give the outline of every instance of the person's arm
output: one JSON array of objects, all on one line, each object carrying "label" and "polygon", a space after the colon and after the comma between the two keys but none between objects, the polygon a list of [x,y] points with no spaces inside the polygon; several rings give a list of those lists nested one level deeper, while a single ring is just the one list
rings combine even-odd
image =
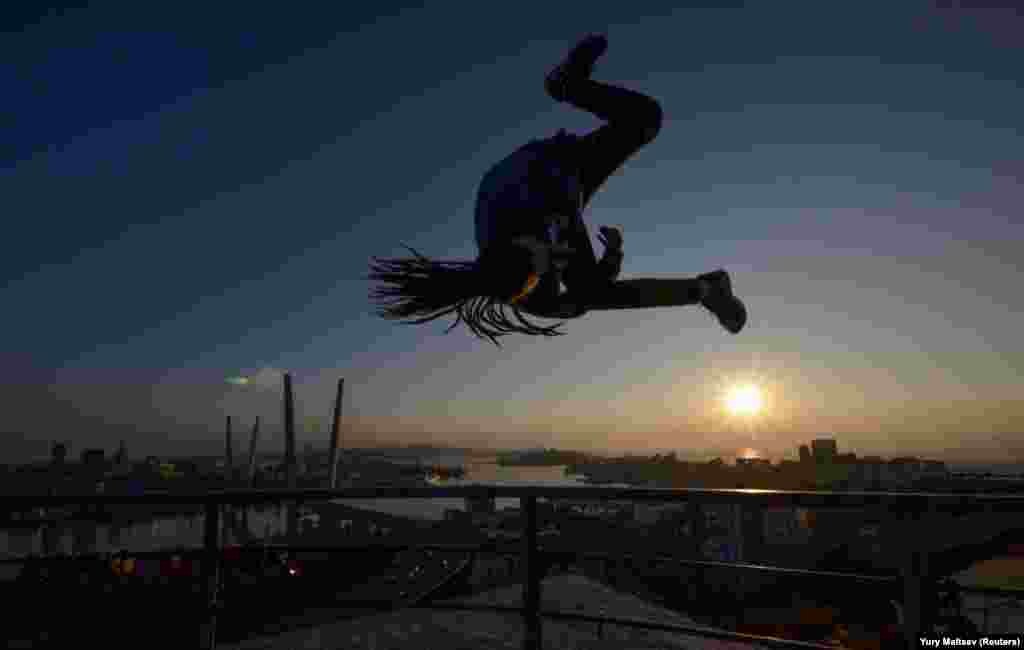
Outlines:
[{"label": "person's arm", "polygon": [[599,291],[616,280],[620,274],[623,257],[622,246],[623,241],[621,233],[617,228],[601,227],[598,239],[606,249],[600,261],[596,260],[585,226],[581,225],[574,230],[569,239],[569,244],[578,252],[570,261],[563,278],[566,287],[570,292],[583,294],[593,291]]},{"label": "person's arm", "polygon": [[580,220],[569,234],[567,242],[576,252],[570,260],[561,277],[567,291],[559,296],[557,302],[557,312],[561,318],[577,317],[585,313],[588,304],[599,296],[614,283],[620,273],[623,256],[622,251],[622,236],[618,229],[606,227],[600,229],[599,239],[605,247],[605,252],[600,261],[596,259],[586,226]]},{"label": "person's arm", "polygon": [[614,282],[620,274],[623,257],[621,232],[617,228],[604,227],[600,229],[599,239],[605,248],[604,254],[598,264],[598,276],[607,284]]},{"label": "person's arm", "polygon": [[601,284],[601,277],[602,273],[585,224],[577,216],[563,234],[564,242],[575,250],[575,254],[569,258],[567,267],[562,273],[562,281],[569,292],[583,294]]}]

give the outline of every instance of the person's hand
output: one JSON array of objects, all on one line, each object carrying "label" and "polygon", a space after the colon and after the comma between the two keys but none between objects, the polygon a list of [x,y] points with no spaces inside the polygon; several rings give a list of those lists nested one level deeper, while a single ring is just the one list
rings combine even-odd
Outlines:
[{"label": "person's hand", "polygon": [[620,230],[614,227],[602,226],[599,231],[598,239],[606,249],[610,250],[621,251],[623,244],[623,238]]}]

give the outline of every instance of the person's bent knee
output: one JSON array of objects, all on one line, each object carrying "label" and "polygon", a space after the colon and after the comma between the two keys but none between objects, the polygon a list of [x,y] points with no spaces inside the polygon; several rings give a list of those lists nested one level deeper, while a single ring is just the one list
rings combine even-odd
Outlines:
[{"label": "person's bent knee", "polygon": [[660,105],[657,101],[650,99],[648,108],[644,111],[643,119],[640,123],[641,129],[641,135],[643,144],[647,144],[654,140],[660,132],[663,121],[663,111]]},{"label": "person's bent knee", "polygon": [[640,147],[654,140],[661,130],[663,119],[663,111],[657,100],[641,95],[642,99],[637,100],[629,116],[628,126],[622,125],[633,133],[632,137]]}]

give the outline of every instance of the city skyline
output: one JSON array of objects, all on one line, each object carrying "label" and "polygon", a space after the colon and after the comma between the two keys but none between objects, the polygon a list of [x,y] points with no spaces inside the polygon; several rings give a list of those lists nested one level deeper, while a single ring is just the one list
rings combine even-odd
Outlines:
[{"label": "city skyline", "polygon": [[[1013,458],[999,459],[983,456],[945,456],[921,453],[910,449],[885,454],[866,446],[855,449],[844,445],[844,441],[824,433],[816,437],[797,442],[794,447],[775,452],[750,447],[658,448],[577,448],[546,446],[526,443],[519,447],[484,443],[474,445],[453,443],[450,436],[442,433],[432,433],[428,437],[432,442],[410,442],[399,433],[381,435],[376,431],[377,438],[343,438],[342,450],[364,451],[377,449],[383,451],[410,450],[443,458],[445,453],[481,453],[495,455],[552,449],[557,451],[580,452],[602,457],[651,457],[661,455],[673,455],[681,462],[701,463],[721,459],[727,464],[737,464],[740,459],[761,459],[775,464],[785,461],[799,461],[802,446],[810,449],[816,440],[834,441],[837,445],[837,455],[842,459],[852,454],[859,462],[879,459],[883,462],[906,459],[942,462],[952,466],[977,467],[1024,466]],[[149,456],[167,459],[195,458],[224,459],[224,433],[222,428],[219,439],[183,440],[159,449],[147,444],[141,452],[126,454],[130,462],[138,462]],[[54,445],[63,445],[69,462],[76,463],[83,452],[100,449],[111,459],[120,449],[122,441],[106,447],[87,438],[75,439],[57,437],[34,445],[24,454],[10,460],[21,462],[48,462],[52,460]],[[285,458],[283,427],[260,434],[256,457],[262,459]],[[322,431],[304,432],[298,427],[297,451],[300,457],[308,453],[328,454],[330,444]],[[249,446],[252,423],[234,418],[234,449],[236,459]]]},{"label": "city skyline", "polygon": [[[620,450],[753,449],[776,457],[821,434],[860,454],[1024,463],[1024,305],[1021,301],[1024,114],[1024,19],[1016,13],[911,3],[846,6],[750,4],[742,9],[688,7],[640,15],[635,7],[526,3],[509,6],[318,8],[301,12],[87,8],[30,17],[4,41],[12,65],[0,71],[10,92],[0,159],[0,189],[15,223],[0,247],[4,456],[45,457],[54,438],[109,449],[125,438],[130,449],[222,448],[223,416],[237,417],[242,434],[258,414],[266,425],[268,447],[280,436],[279,372],[294,374],[299,417],[328,418],[336,379],[346,378],[343,435],[365,441]],[[661,135],[610,179],[584,215],[589,226],[621,225],[624,237],[623,277],[680,277],[726,267],[751,314],[746,331],[730,337],[700,308],[605,312],[566,322],[564,338],[508,337],[499,349],[439,322],[417,327],[396,325],[375,316],[366,279],[370,257],[401,256],[403,242],[437,259],[473,259],[473,195],[486,168],[525,142],[564,129],[586,133],[596,121],[544,96],[542,77],[580,35],[607,31],[610,46],[594,77],[648,92],[665,106]],[[746,383],[757,385],[764,404],[754,414],[727,411],[725,394]],[[298,442],[318,442],[305,423]],[[227,381],[240,376],[268,379],[244,385]]]}]

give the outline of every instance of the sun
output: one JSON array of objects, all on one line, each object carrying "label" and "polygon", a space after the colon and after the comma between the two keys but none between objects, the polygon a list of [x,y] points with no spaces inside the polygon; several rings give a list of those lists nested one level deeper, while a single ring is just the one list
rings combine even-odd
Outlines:
[{"label": "sun", "polygon": [[761,391],[756,385],[750,384],[744,384],[732,387],[726,392],[725,399],[725,405],[730,414],[737,416],[755,416],[760,413],[763,407],[763,400]]}]

